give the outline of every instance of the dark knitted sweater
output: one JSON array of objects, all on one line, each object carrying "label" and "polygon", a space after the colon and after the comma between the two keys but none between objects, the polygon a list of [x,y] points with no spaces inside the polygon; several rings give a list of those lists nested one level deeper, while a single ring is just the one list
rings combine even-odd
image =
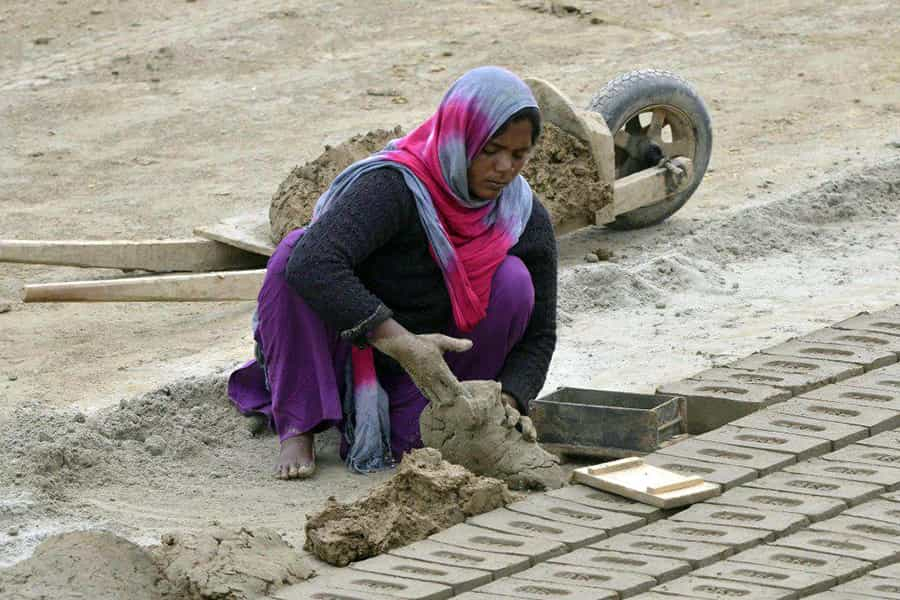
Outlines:
[{"label": "dark knitted sweater", "polygon": [[[425,231],[419,219],[414,197],[398,171],[384,167],[363,175],[343,195],[331,209],[307,229],[294,248],[286,267],[286,279],[291,286],[325,322],[347,339],[364,344],[365,334],[391,316],[412,333],[446,333],[452,321],[451,303],[440,268],[431,255]],[[503,390],[515,398],[525,410],[543,386],[556,341],[557,253],[555,237],[547,211],[535,197],[531,216],[518,242],[508,253],[520,258],[531,273],[535,292],[534,310],[523,338],[509,353],[499,378]],[[400,367],[391,358],[376,352],[376,369],[396,372]]]}]

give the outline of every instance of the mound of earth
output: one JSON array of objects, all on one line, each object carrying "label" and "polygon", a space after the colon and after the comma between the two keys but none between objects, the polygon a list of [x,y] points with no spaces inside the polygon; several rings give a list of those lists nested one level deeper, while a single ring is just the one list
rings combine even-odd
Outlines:
[{"label": "mound of earth", "polygon": [[95,600],[168,600],[177,598],[150,554],[142,548],[122,538],[104,531],[77,531],[50,537],[39,545],[31,557],[5,570],[0,570],[0,597],[9,600],[30,600],[84,598]]},{"label": "mound of earth", "polygon": [[331,496],[322,512],[307,517],[305,549],[331,564],[343,567],[351,562],[378,555],[390,549],[408,544],[464,521],[466,517],[483,513],[506,505],[517,499],[501,481],[474,475],[463,467],[444,461],[438,451],[426,447],[405,455],[395,476],[372,490],[365,498],[344,505]]},{"label": "mound of earth", "polygon": [[[522,174],[550,213],[554,227],[592,223],[594,213],[612,201],[612,191],[608,182],[602,181],[587,144],[549,123],[544,123],[542,134]],[[319,157],[301,166],[295,167],[280,185],[271,202],[269,216],[272,239],[277,243],[291,230],[307,225],[310,221],[315,203],[337,175],[347,167],[381,149],[391,140],[403,135],[402,130],[398,127],[392,130],[376,130],[355,136],[335,147],[327,146]]]}]

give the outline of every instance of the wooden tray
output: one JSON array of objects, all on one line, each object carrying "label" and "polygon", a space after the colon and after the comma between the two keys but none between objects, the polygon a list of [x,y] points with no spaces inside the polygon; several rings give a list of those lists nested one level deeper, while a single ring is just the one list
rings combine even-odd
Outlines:
[{"label": "wooden tray", "polygon": [[721,494],[721,489],[718,484],[706,482],[701,477],[691,476],[687,477],[646,463],[640,457],[632,457],[601,464],[575,469],[572,476],[574,481],[599,489],[665,509],[678,507],[701,501]]}]

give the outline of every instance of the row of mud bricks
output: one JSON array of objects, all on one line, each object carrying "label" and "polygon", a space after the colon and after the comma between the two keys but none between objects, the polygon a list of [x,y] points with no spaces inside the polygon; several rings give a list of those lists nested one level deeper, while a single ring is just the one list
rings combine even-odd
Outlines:
[{"label": "row of mud bricks", "polygon": [[[900,424],[900,307],[877,314],[863,314],[800,339],[758,353],[727,368],[713,369],[664,390],[684,395],[728,424],[672,445],[645,458],[652,464],[688,474],[697,474],[723,487],[722,495],[679,511],[666,511],[579,485],[532,496],[505,508],[481,515],[419,542],[355,564],[335,576],[282,589],[272,597],[281,600],[497,599],[640,600],[719,599],[777,600],[798,598],[861,600],[900,598]],[[747,395],[722,392],[744,388]]]}]

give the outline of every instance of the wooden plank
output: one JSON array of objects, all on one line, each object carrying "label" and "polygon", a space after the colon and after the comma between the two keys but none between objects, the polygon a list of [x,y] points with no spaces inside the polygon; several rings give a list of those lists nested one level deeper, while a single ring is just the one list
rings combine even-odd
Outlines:
[{"label": "wooden plank", "polygon": [[26,285],[24,302],[121,302],[164,301],[211,301],[256,300],[265,274],[265,268],[255,270],[233,271],[185,275],[166,275],[94,281],[82,281]]},{"label": "wooden plank", "polygon": [[[640,458],[628,458],[620,461],[575,469],[573,473],[573,479],[578,482],[661,508],[672,508],[704,500],[720,494],[720,485],[705,482],[702,478],[695,476],[686,477],[673,472],[646,463]],[[618,469],[623,464],[626,468]]]},{"label": "wooden plank", "polygon": [[265,262],[258,254],[247,252],[233,246],[202,238],[187,239],[131,241],[50,240],[0,240],[0,262],[108,268],[162,272],[176,272],[183,271],[198,272],[229,269],[244,269],[263,266]]},{"label": "wooden plank", "polygon": [[276,244],[271,239],[268,215],[268,208],[225,219],[212,225],[201,226],[194,228],[194,234],[200,237],[213,240],[239,248],[246,251],[270,257],[274,252]]},{"label": "wooden plank", "polygon": [[672,161],[686,169],[686,174],[682,179],[682,184],[676,187],[671,185],[668,170],[662,167],[652,167],[627,176],[615,181],[613,211],[615,215],[626,213],[639,208],[657,203],[678,192],[690,182],[692,177],[692,160],[680,157]]}]

